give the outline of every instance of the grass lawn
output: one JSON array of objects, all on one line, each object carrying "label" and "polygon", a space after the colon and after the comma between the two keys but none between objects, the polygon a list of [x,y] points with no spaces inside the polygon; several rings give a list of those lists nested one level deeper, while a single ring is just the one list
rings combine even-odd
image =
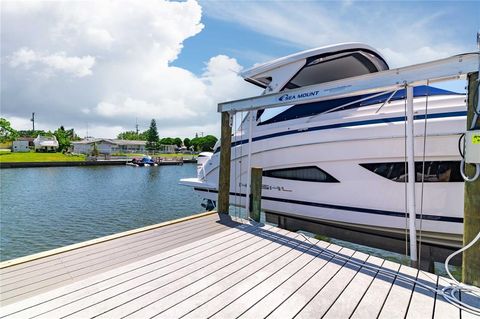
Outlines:
[{"label": "grass lawn", "polygon": [[67,155],[60,153],[35,153],[37,152],[20,153],[0,152],[0,162],[43,162],[66,161],[85,161],[85,155]]}]

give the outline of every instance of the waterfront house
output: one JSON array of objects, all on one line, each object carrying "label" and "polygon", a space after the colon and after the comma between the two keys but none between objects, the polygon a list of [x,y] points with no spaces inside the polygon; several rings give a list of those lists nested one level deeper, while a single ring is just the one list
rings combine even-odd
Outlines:
[{"label": "waterfront house", "polygon": [[34,142],[35,151],[38,152],[55,152],[59,146],[58,142],[55,136],[43,136],[39,135],[35,138],[33,142]]},{"label": "waterfront house", "polygon": [[99,154],[104,154],[143,153],[145,152],[146,141],[132,140],[106,139],[104,138],[90,138],[79,141],[72,142],[73,148],[73,153],[86,154],[91,154],[95,148],[97,149]]}]

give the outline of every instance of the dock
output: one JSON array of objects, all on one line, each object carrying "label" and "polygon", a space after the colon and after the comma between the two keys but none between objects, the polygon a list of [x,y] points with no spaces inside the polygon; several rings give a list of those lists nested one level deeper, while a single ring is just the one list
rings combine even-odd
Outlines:
[{"label": "dock", "polygon": [[[402,274],[434,288],[441,288],[450,282],[445,278],[347,248],[268,225],[252,224],[244,220],[213,212],[209,212],[93,240],[0,263],[0,318],[208,318],[416,318],[475,318],[472,314],[458,309],[433,292],[396,276]],[[393,276],[372,270],[366,266],[376,266],[395,272]]]}]

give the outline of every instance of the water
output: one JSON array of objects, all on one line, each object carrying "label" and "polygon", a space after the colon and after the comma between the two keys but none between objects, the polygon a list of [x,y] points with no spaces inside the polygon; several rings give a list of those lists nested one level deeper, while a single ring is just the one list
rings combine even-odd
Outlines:
[{"label": "water", "polygon": [[193,189],[177,184],[180,178],[196,176],[196,164],[186,164],[182,166],[139,167],[114,166],[104,167],[67,167],[4,169],[0,170],[0,260],[7,260],[112,234],[187,216],[204,211],[200,205],[202,198],[194,193]]}]

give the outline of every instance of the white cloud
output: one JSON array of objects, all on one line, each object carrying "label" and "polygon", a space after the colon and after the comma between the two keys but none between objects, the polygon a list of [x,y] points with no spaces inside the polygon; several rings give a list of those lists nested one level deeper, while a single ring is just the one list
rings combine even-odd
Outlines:
[{"label": "white cloud", "polygon": [[459,39],[459,35],[451,23],[447,23],[452,17],[449,11],[441,9],[437,6],[424,6],[420,3],[380,2],[346,1],[341,2],[281,1],[254,2],[246,1],[241,2],[221,1],[203,3],[206,14],[214,18],[237,23],[266,36],[275,38],[283,44],[292,46],[298,50],[345,42],[363,42],[373,46],[386,56],[391,67],[397,67],[449,56],[474,49],[474,42],[470,47],[463,45]]},{"label": "white cloud", "polygon": [[49,55],[36,52],[28,48],[21,48],[13,53],[10,59],[10,66],[14,68],[16,67],[23,66],[26,70],[36,65],[42,65],[48,73],[55,71],[61,71],[77,77],[82,77],[93,74],[92,73],[91,69],[95,63],[95,58],[91,56],[76,57],[76,56],[71,57],[66,56],[65,52],[59,52]]},{"label": "white cloud", "polygon": [[137,120],[141,129],[147,129],[150,119],[155,118],[160,131],[184,137],[191,136],[196,132],[219,134],[218,117],[216,107],[218,102],[247,95],[257,94],[259,90],[244,82],[237,74],[242,68],[235,60],[223,55],[216,56],[207,61],[204,74],[196,75],[187,70],[170,65],[181,52],[185,40],[198,34],[203,28],[201,21],[202,9],[196,1],[177,2],[157,1],[132,1],[44,2],[21,11],[22,3],[2,2],[2,24],[7,31],[2,39],[2,58],[9,57],[9,68],[5,68],[2,84],[2,111],[8,117],[28,117],[31,112],[38,114],[39,122],[53,129],[61,125],[77,128],[82,136],[88,122],[89,135],[113,137],[122,129],[133,129]]}]

